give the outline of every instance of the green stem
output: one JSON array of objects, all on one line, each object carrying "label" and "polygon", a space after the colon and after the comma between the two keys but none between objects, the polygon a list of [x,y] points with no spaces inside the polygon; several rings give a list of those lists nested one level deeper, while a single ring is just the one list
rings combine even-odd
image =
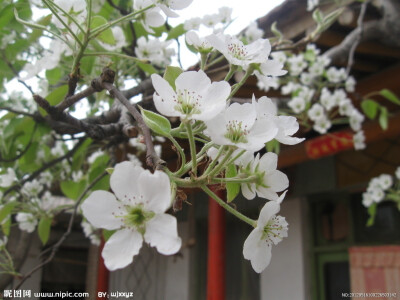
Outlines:
[{"label": "green stem", "polygon": [[213,177],[212,182],[221,183],[229,182],[236,183],[255,183],[258,178],[256,175],[251,175],[251,176],[244,178],[239,177],[225,178],[214,178]]},{"label": "green stem", "polygon": [[191,155],[192,165],[192,171],[194,174],[195,176],[197,173],[197,164],[196,151],[196,147],[194,138],[192,130],[192,126],[190,123],[186,123],[185,126],[186,126],[189,142]]},{"label": "green stem", "polygon": [[181,165],[178,171],[174,173],[180,174],[181,171],[182,173],[184,166],[185,168],[186,161],[186,157],[184,151],[177,141],[171,136],[168,137],[178,151],[180,155],[181,159]]},{"label": "green stem", "polygon": [[233,65],[230,64],[228,73],[226,75],[224,79],[225,81],[229,81],[232,77],[236,71],[237,70],[237,66]]},{"label": "green stem", "polygon": [[201,65],[200,67],[202,71],[203,69],[204,71],[205,67],[207,61],[208,53],[201,53]]},{"label": "green stem", "polygon": [[[53,3],[49,4],[47,0],[43,0],[43,1],[45,4],[51,11],[56,17],[63,25],[72,36],[77,43],[82,47],[84,46],[80,40],[71,29],[62,19],[55,10],[53,6],[52,7]],[[70,16],[72,20],[74,19]],[[68,13],[67,15],[69,16]]]},{"label": "green stem", "polygon": [[226,149],[226,146],[221,146],[216,156],[212,161],[204,172],[204,175],[202,176],[206,175],[213,170],[219,159],[223,153]]},{"label": "green stem", "polygon": [[230,159],[230,157],[234,150],[231,148],[230,148],[225,155],[225,156],[219,164],[212,170],[206,175],[211,178],[216,175],[218,174],[226,167],[227,163]]},{"label": "green stem", "polygon": [[150,9],[155,7],[155,4],[153,4],[149,6],[140,10],[135,11],[127,15],[121,17],[109,23],[98,27],[92,31],[90,38],[91,39],[95,37],[104,31],[113,26],[121,22],[129,19]]},{"label": "green stem", "polygon": [[249,66],[244,76],[239,83],[238,83],[234,86],[232,91],[228,98],[229,99],[231,99],[245,82],[246,82],[249,77],[250,77],[254,70],[251,66]]},{"label": "green stem", "polygon": [[229,164],[233,163],[241,156],[247,151],[245,150],[240,151],[235,157],[234,157],[228,161],[227,165],[231,165]]},{"label": "green stem", "polygon": [[132,60],[136,62],[141,62],[143,61],[135,57],[115,52],[105,52],[97,51],[95,52],[87,52],[82,56],[113,56],[121,58],[126,59]]},{"label": "green stem", "polygon": [[252,227],[256,227],[257,222],[256,221],[249,218],[244,215],[236,210],[220,198],[211,190],[205,185],[202,185],[201,187],[205,193],[215,200],[216,202],[226,210],[232,214],[236,217],[252,226]]}]

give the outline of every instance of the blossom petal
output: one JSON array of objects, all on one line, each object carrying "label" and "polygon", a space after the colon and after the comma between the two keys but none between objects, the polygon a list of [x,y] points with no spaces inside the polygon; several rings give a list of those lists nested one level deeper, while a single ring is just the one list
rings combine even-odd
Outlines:
[{"label": "blossom petal", "polygon": [[165,19],[164,18],[160,13],[158,9],[152,9],[145,13],[145,20],[146,24],[152,27],[157,27],[161,26],[165,23]]},{"label": "blossom petal", "polygon": [[242,104],[236,103],[232,103],[227,109],[225,115],[226,122],[233,121],[241,122],[243,127],[251,128],[254,124],[256,117],[256,113],[255,106],[249,103]]},{"label": "blossom petal", "polygon": [[169,177],[165,173],[160,171],[156,171],[152,175],[149,170],[144,170],[137,179],[140,193],[143,197],[142,201],[146,210],[152,211],[156,213],[162,213],[166,211],[171,204],[171,197],[170,182]]},{"label": "blossom petal", "polygon": [[259,162],[259,169],[268,173],[272,171],[276,170],[277,167],[278,155],[272,152],[267,152],[269,153],[265,153],[261,158]]},{"label": "blossom petal", "polygon": [[158,252],[165,255],[169,255],[174,254],[179,251],[182,242],[177,232],[177,222],[176,218],[170,215],[166,214],[157,214],[150,220],[146,224],[146,231],[144,235],[144,240],[148,243],[153,247],[156,247]]},{"label": "blossom petal", "polygon": [[104,248],[102,252],[102,256],[104,259],[105,266],[111,271],[118,269],[123,268],[132,263],[133,257],[139,253],[141,246],[142,248],[143,239],[140,233],[131,229],[124,229],[116,232],[111,236],[105,244]]},{"label": "blossom petal", "polygon": [[257,228],[252,231],[246,240],[244,244],[243,250],[243,254],[244,258],[250,260],[253,268],[257,273],[260,273],[269,265],[271,257],[271,247],[265,240],[261,240],[262,236],[262,230],[257,227]]},{"label": "blossom petal", "polygon": [[128,202],[133,205],[139,203],[137,198],[138,192],[139,187],[137,181],[140,175],[144,169],[138,166],[133,163],[128,161],[125,161],[116,165],[112,174],[110,178],[110,184],[111,188],[118,199],[125,202]]},{"label": "blossom petal", "polygon": [[211,85],[211,81],[207,75],[201,70],[197,71],[199,72],[194,71],[190,71],[181,73],[177,78],[175,81],[176,89],[177,91],[181,91],[188,90],[188,91],[198,93],[196,94],[201,95],[205,94],[208,89]]},{"label": "blossom petal", "polygon": [[256,195],[255,188],[255,184],[242,183],[241,186],[242,193],[245,198],[249,200],[250,200],[254,199]]},{"label": "blossom petal", "polygon": [[98,190],[91,193],[89,197],[85,200],[81,206],[84,215],[89,222],[94,226],[99,228],[103,228],[108,230],[112,230],[117,229],[121,227],[121,218],[116,218],[115,215],[120,215],[120,209],[121,203],[117,201],[115,197],[112,193],[105,191]]},{"label": "blossom petal", "polygon": [[265,204],[260,213],[259,218],[257,222],[257,227],[263,228],[268,222],[271,218],[271,217],[275,215],[279,212],[280,208],[280,204],[276,202],[272,201],[270,201]]},{"label": "blossom petal", "polygon": [[223,111],[226,106],[226,100],[230,94],[231,88],[229,84],[225,81],[217,82],[212,83],[207,92],[204,96],[201,105],[202,114],[195,116],[196,119],[204,121],[212,119],[222,111]]},{"label": "blossom petal", "polygon": [[[161,98],[159,99],[153,99],[155,100],[155,104],[158,111],[164,115],[165,111],[167,116],[171,116],[171,115],[167,113],[171,111],[169,110],[165,110],[164,112],[163,107],[164,109],[166,104],[172,108],[176,105],[175,104],[174,99],[176,98],[176,94],[172,87],[170,86],[168,82],[159,75],[157,74],[152,74],[151,78],[154,88]],[[160,105],[160,102],[165,102],[165,105],[164,105]]]}]

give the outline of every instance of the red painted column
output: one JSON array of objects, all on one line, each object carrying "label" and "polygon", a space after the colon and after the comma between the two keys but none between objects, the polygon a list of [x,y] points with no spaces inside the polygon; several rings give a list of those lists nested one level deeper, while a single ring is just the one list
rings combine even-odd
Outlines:
[{"label": "red painted column", "polygon": [[103,237],[102,236],[101,241],[99,248],[98,270],[97,273],[97,282],[96,299],[99,300],[103,300],[107,298],[98,297],[100,291],[101,293],[107,292],[108,294],[109,271],[106,267],[104,263],[104,260],[101,254],[104,247],[105,242]]},{"label": "red painted column", "polygon": [[[208,233],[208,251],[207,274],[207,300],[225,300],[225,210],[211,198],[209,198]],[[217,191],[211,187],[211,188],[221,199],[225,199],[225,190],[219,190]]]}]

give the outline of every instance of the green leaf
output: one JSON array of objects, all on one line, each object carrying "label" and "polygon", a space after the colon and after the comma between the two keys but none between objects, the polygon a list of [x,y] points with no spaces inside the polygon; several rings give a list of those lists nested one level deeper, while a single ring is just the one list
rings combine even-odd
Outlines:
[{"label": "green leaf", "polygon": [[385,97],[388,100],[398,105],[400,105],[400,100],[394,93],[387,89],[384,89],[379,92],[381,96]]},{"label": "green leaf", "polygon": [[[49,104],[53,106],[59,104],[64,98],[68,91],[68,85],[63,85],[55,89],[49,94],[44,98],[49,102]],[[39,108],[39,110],[43,117],[44,116],[48,113],[41,108]]]},{"label": "green leaf", "polygon": [[168,119],[154,112],[147,110],[144,109],[140,107],[141,111],[141,113],[146,124],[151,130],[160,135],[166,137],[170,136],[171,129],[171,125]]},{"label": "green leaf", "polygon": [[60,186],[62,191],[65,196],[71,199],[76,200],[77,200],[84,190],[86,186],[86,180],[82,180],[78,182],[70,181],[65,181],[61,182]]},{"label": "green leaf", "polygon": [[388,126],[388,112],[386,107],[381,106],[380,109],[379,123],[381,127],[383,130],[387,130]]},{"label": "green leaf", "polygon": [[154,73],[157,73],[157,70],[150,64],[145,63],[138,61],[136,62],[139,68],[150,75]]},{"label": "green leaf", "polygon": [[163,77],[170,85],[174,90],[176,89],[175,82],[176,78],[184,71],[181,68],[172,66],[167,66]]},{"label": "green leaf", "polygon": [[171,29],[168,33],[167,40],[174,39],[175,39],[184,34],[185,34],[186,30],[184,28],[184,24],[181,24]]},{"label": "green leaf", "polygon": [[[227,196],[227,202],[229,203],[233,201],[238,194],[240,190],[240,183],[227,182],[226,184]],[[227,168],[226,173],[226,178],[229,178],[236,177],[237,173],[237,170],[235,165],[234,164],[230,164]]]},{"label": "green leaf", "polygon": [[[99,40],[110,45],[115,45],[116,43],[113,33],[110,27],[108,29],[100,33],[97,37]],[[108,23],[106,19],[104,17],[100,16],[93,16],[91,20],[91,29],[94,29],[99,27]]]},{"label": "green leaf", "polygon": [[9,217],[4,221],[3,221],[1,225],[3,233],[5,236],[9,236],[12,222],[11,221],[11,217]]},{"label": "green leaf", "polygon": [[52,85],[56,85],[54,84],[58,83],[61,78],[63,74],[62,73],[61,68],[57,67],[50,70],[46,70],[45,74],[49,84]]},{"label": "green leaf", "polygon": [[49,239],[52,221],[52,218],[51,218],[47,216],[43,216],[40,220],[38,226],[38,233],[41,241],[43,245],[45,245]]},{"label": "green leaf", "polygon": [[14,208],[14,207],[19,203],[15,201],[5,204],[0,210],[0,223],[9,216],[12,212]]},{"label": "green leaf", "polygon": [[366,99],[361,102],[361,107],[364,113],[368,118],[373,119],[376,117],[378,110],[380,106],[376,101],[370,99]]}]

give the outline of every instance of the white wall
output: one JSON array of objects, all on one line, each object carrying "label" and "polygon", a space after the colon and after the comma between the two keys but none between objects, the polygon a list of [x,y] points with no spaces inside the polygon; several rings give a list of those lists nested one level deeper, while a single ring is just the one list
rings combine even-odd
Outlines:
[{"label": "white wall", "polygon": [[302,206],[300,198],[285,199],[281,206],[281,210],[279,214],[285,217],[289,225],[288,237],[280,243],[272,248],[272,257],[270,265],[264,271],[261,275],[260,283],[261,293],[261,300],[307,300],[306,293],[305,262],[304,247],[305,237],[303,227],[304,219],[302,219]]}]

